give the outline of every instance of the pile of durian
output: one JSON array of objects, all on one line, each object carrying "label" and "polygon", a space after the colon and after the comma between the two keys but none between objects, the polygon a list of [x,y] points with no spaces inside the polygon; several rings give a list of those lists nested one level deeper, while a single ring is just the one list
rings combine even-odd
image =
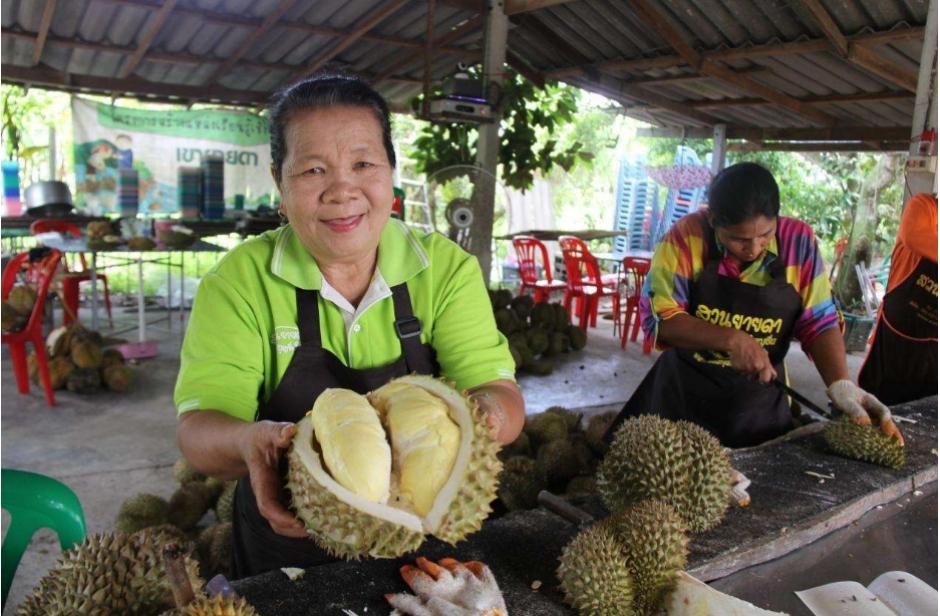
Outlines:
[{"label": "pile of durian", "polygon": [[508,289],[498,289],[489,292],[497,327],[508,339],[511,352],[517,369],[536,375],[545,375],[553,373],[554,365],[550,358],[559,354],[583,349],[587,342],[586,332],[580,328],[571,324],[570,318],[562,304],[544,302],[536,304],[531,296],[525,295],[514,297]]},{"label": "pile of durian", "polygon": [[[163,532],[182,541],[195,541],[200,575],[207,580],[220,573],[229,578],[232,552],[232,525],[233,505],[236,482],[208,478],[194,470],[183,458],[179,458],[173,466],[174,477],[179,486],[168,500],[154,494],[144,493],[133,496],[122,503],[114,525],[115,530],[124,533],[132,533],[147,529]],[[212,522],[208,527],[198,526],[210,509],[215,514],[206,519]]]},{"label": "pile of durian", "polygon": [[[103,387],[116,392],[127,392],[133,381],[133,372],[127,364],[123,355],[117,349],[103,349],[104,340],[100,333],[86,329],[77,320],[70,325],[55,329],[46,337],[46,349],[50,379],[53,389],[67,389],[73,392],[85,394],[95,393]],[[31,380],[40,385],[39,365],[35,350],[28,355],[28,370]]]},{"label": "pile of durian", "polygon": [[598,493],[593,475],[607,447],[602,438],[617,414],[613,413],[594,415],[583,423],[581,415],[561,407],[551,407],[542,413],[528,416],[523,430],[514,442],[504,447],[500,454],[504,462],[498,493],[500,501],[508,511],[537,508],[537,494],[544,489],[573,499]]},{"label": "pile of durian", "polygon": [[414,375],[395,379],[365,396],[343,389],[327,389],[317,398],[311,411],[300,421],[288,455],[287,488],[291,495],[291,505],[308,530],[312,539],[331,554],[349,559],[364,557],[393,558],[418,548],[429,534],[452,545],[479,529],[491,510],[501,465],[497,454],[499,446],[492,436],[477,403],[442,380]]},{"label": "pile of durian", "polygon": [[[204,578],[200,576],[197,563],[185,549],[178,536],[163,529],[147,529],[133,533],[116,532],[89,535],[82,543],[67,551],[16,611],[17,616],[72,616],[76,615],[111,616],[134,614],[141,616],[257,616],[257,612],[242,599],[206,596],[203,592]],[[180,592],[181,587],[187,588],[185,593]]]},{"label": "pile of durian", "polygon": [[20,331],[27,325],[37,299],[37,291],[33,286],[21,283],[13,286],[6,300],[2,302],[0,309],[0,328],[5,333],[12,333]]}]

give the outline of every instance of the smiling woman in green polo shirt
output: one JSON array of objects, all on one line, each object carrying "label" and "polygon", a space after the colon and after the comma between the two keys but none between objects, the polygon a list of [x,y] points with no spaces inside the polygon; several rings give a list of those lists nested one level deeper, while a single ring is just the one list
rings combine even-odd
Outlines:
[{"label": "smiling woman in green polo shirt", "polygon": [[307,539],[302,524],[285,508],[278,464],[294,433],[294,424],[311,408],[316,397],[327,387],[344,387],[365,393],[398,376],[414,372],[443,375],[478,398],[499,441],[512,442],[523,427],[524,407],[507,342],[497,331],[477,260],[439,234],[418,234],[390,216],[393,199],[392,172],[395,165],[387,105],[380,95],[359,79],[341,74],[323,74],[291,86],[273,104],[270,117],[272,172],[283,199],[281,209],[290,224],[247,241],[230,252],[201,280],[183,345],[175,398],[179,416],[178,439],[183,454],[200,472],[223,479],[238,479],[233,525],[236,578],[286,566],[309,566],[330,559]]}]

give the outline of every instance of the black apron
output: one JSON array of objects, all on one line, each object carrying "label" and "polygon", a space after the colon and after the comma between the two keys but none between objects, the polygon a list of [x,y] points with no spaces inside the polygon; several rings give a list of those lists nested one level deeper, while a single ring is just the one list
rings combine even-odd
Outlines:
[{"label": "black apron", "polygon": [[[391,379],[413,373],[437,375],[439,371],[433,349],[420,341],[421,323],[413,314],[406,282],[391,288],[396,319],[393,324],[402,348],[401,357],[382,367],[358,370],[347,367],[334,355],[322,347],[318,311],[318,293],[314,290],[296,289],[296,296],[300,342],[283,377],[267,402],[259,405],[258,419],[282,422],[298,422],[311,409],[316,398],[327,388],[345,388],[364,394],[385,384]],[[238,481],[235,494],[233,516],[233,575],[237,579],[288,566],[303,568],[337,560],[319,547],[311,539],[285,537],[274,532],[265,518],[259,513],[249,478],[245,477]],[[288,504],[289,500],[285,489],[281,501]],[[285,460],[282,456],[282,475],[286,474]]]},{"label": "black apron", "polygon": [[[731,447],[747,446],[766,441],[788,431],[792,425],[792,415],[787,396],[777,388],[752,380],[730,368],[730,358],[725,353],[669,349],[664,351],[619,414],[606,436],[609,441],[620,424],[630,417],[652,413],[673,420],[687,420],[702,426],[717,436],[723,445]],[[699,278],[690,285],[690,314],[712,323],[744,330],[756,338],[765,340],[764,346],[780,378],[784,378],[783,360],[789,348],[794,326],[802,310],[802,300],[794,287],[787,281],[782,257],[777,257],[768,265],[771,281],[763,287],[718,274],[722,254],[717,245],[712,227],[703,221],[710,256]]]},{"label": "black apron", "polygon": [[938,386],[937,367],[938,307],[937,303],[938,263],[922,257],[916,269],[900,284],[885,295],[871,348],[858,376],[859,385],[889,406],[937,394]]}]

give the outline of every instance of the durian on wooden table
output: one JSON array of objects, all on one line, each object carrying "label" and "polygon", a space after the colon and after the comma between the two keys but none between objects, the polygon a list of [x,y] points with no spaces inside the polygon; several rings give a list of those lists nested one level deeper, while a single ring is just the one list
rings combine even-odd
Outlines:
[{"label": "durian on wooden table", "polygon": [[[917,423],[900,423],[905,434],[907,465],[897,470],[835,456],[826,449],[819,424],[806,427],[787,439],[732,452],[732,465],[752,479],[750,508],[732,508],[719,527],[691,538],[687,571],[705,581],[722,578],[747,567],[778,558],[791,551],[803,549],[813,541],[851,523],[868,511],[937,480],[937,401],[935,397],[892,408],[895,415],[914,419]],[[383,594],[404,591],[398,568],[420,556],[435,560],[446,557],[486,562],[496,576],[512,616],[547,616],[575,614],[563,601],[555,574],[562,549],[577,533],[578,528],[552,513],[538,509],[515,512],[486,521],[482,529],[454,547],[433,539],[427,540],[418,552],[389,560],[341,561],[307,569],[303,577],[293,581],[278,570],[234,582],[234,587],[263,614],[299,615],[333,613],[345,608],[359,614],[388,612]],[[606,514],[599,497],[575,501],[597,518]],[[806,470],[839,478],[820,484],[817,476],[806,474]]]}]

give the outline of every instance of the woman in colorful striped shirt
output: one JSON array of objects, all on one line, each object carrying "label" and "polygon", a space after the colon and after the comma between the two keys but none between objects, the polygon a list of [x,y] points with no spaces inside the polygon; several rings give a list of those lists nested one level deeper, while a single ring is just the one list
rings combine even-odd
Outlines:
[{"label": "woman in colorful striped shirt", "polygon": [[876,419],[885,432],[903,441],[885,405],[850,381],[839,321],[825,269],[811,228],[801,221],[779,215],[779,188],[771,173],[756,163],[739,163],[718,173],[709,187],[709,208],[685,216],[675,224],[657,247],[639,308],[645,331],[665,350],[627,403],[609,434],[627,417],[653,413],[672,419],[690,420],[712,431],[726,446],[737,447],[760,443],[785,433],[793,426],[786,395],[770,381],[784,377],[783,359],[794,337],[812,357],[834,405],[862,425]]}]

